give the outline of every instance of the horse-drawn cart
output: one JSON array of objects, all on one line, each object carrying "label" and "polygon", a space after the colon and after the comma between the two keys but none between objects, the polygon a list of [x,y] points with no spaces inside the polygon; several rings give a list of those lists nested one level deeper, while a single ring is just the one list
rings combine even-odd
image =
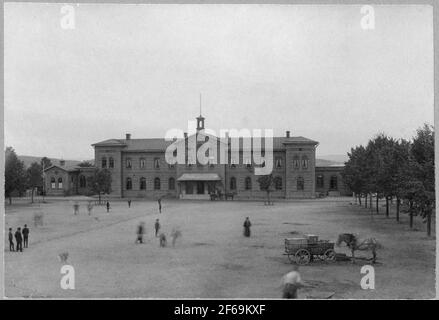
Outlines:
[{"label": "horse-drawn cart", "polygon": [[334,243],[327,240],[318,240],[316,236],[310,236],[305,238],[289,238],[285,239],[285,253],[288,257],[290,261],[298,264],[303,265],[307,264],[315,258],[326,261],[331,261],[335,260],[336,255],[334,249]]}]

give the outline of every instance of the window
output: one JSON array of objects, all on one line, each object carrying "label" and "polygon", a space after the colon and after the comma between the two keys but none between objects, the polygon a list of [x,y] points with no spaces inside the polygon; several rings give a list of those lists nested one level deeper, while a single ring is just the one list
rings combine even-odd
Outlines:
[{"label": "window", "polygon": [[160,159],[158,158],[154,158],[154,168],[156,169],[160,168]]},{"label": "window", "polygon": [[330,183],[330,189],[335,190],[339,189],[338,188],[338,180],[337,176],[331,176]]},{"label": "window", "polygon": [[308,165],[309,161],[307,157],[305,156],[303,156],[302,159],[302,168],[304,169],[308,169]]},{"label": "window", "polygon": [[300,166],[300,161],[298,157],[296,156],[293,160],[293,168],[294,170],[298,170]]},{"label": "window", "polygon": [[131,178],[127,178],[126,181],[126,190],[132,190],[132,180]]},{"label": "window", "polygon": [[51,189],[55,189],[56,187],[56,181],[54,177],[52,177],[51,180]]},{"label": "window", "polygon": [[102,168],[106,168],[107,166],[107,161],[106,157],[103,157],[101,160],[101,164]]},{"label": "window", "polygon": [[317,188],[323,188],[324,186],[324,176],[322,175],[318,175],[316,180],[316,184]]},{"label": "window", "polygon": [[143,169],[145,168],[146,162],[144,158],[141,158],[140,161],[140,168]]},{"label": "window", "polygon": [[111,156],[109,159],[109,168],[114,168],[114,160]]},{"label": "window", "polygon": [[232,177],[230,181],[230,189],[232,190],[236,190],[236,178],[234,177]]},{"label": "window", "polygon": [[278,157],[275,159],[275,168],[277,169],[281,169],[282,167],[282,158]]},{"label": "window", "polygon": [[132,162],[131,158],[127,158],[126,161],[126,168],[127,168],[131,169],[132,167]]},{"label": "window", "polygon": [[61,177],[59,178],[58,179],[58,189],[62,189],[63,187],[63,181]]},{"label": "window", "polygon": [[160,190],[161,186],[160,177],[159,179],[158,177],[154,179],[154,189],[156,190]]},{"label": "window", "polygon": [[252,184],[251,179],[250,177],[246,177],[245,180],[245,190],[251,190],[252,188]]},{"label": "window", "polygon": [[282,190],[282,178],[280,177],[276,177],[274,180],[275,191],[276,190]]},{"label": "window", "polygon": [[140,190],[146,190],[146,178],[142,177],[141,179],[140,177]]},{"label": "window", "polygon": [[299,191],[303,191],[304,189],[304,179],[302,177],[298,177],[297,180],[297,190]]},{"label": "window", "polygon": [[84,175],[81,175],[79,178],[79,187],[82,188],[86,188],[86,179]]},{"label": "window", "polygon": [[175,190],[175,179],[171,177],[170,179],[169,177],[168,186],[169,190]]}]

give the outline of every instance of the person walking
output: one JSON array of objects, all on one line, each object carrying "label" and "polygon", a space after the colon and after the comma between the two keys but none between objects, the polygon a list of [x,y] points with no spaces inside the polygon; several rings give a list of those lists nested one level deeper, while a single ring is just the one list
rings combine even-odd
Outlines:
[{"label": "person walking", "polygon": [[90,216],[92,212],[93,206],[92,202],[90,200],[87,207],[88,213],[89,217]]},{"label": "person walking", "polygon": [[161,201],[162,201],[161,197],[158,198],[159,213],[161,213],[162,207]]},{"label": "person walking", "polygon": [[106,203],[107,213],[108,213],[110,208],[110,204],[108,200]]},{"label": "person walking", "polygon": [[298,289],[303,286],[302,280],[297,265],[293,265],[293,270],[283,276],[282,280],[283,284],[283,298],[286,299],[297,299],[298,295],[297,294]]},{"label": "person walking", "polygon": [[251,223],[248,216],[247,218],[246,216],[246,218],[243,225],[244,229],[244,236],[246,237],[250,237],[251,233],[250,228],[251,227]]},{"label": "person walking", "polygon": [[22,252],[23,251],[22,244],[22,238],[21,227],[17,228],[17,229],[15,233],[16,247],[16,249],[17,253],[18,251]]},{"label": "person walking", "polygon": [[128,204],[129,209],[131,205],[131,199],[130,198],[127,202]]},{"label": "person walking", "polygon": [[142,222],[138,225],[137,232],[137,237],[135,242],[136,244],[139,243],[143,243],[143,236],[145,231],[144,222]]},{"label": "person walking", "polygon": [[9,232],[8,236],[9,240],[9,250],[11,251],[15,251],[14,246],[13,237],[12,228],[9,228]]},{"label": "person walking", "polygon": [[28,248],[28,243],[29,229],[25,223],[23,230],[22,229],[23,241],[24,248]]},{"label": "person walking", "polygon": [[158,234],[158,233],[161,227],[159,221],[159,219],[156,219],[154,227],[155,229],[155,235],[157,238]]}]

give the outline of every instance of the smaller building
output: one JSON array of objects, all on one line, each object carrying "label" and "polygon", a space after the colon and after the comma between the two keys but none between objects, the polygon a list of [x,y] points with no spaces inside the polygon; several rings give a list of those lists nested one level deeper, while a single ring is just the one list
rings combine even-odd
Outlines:
[{"label": "smaller building", "polygon": [[316,166],[315,170],[316,180],[316,193],[320,196],[347,196],[352,194],[348,187],[344,184],[341,173],[345,166]]},{"label": "smaller building", "polygon": [[61,160],[58,165],[54,165],[44,170],[44,179],[46,195],[51,196],[87,195],[91,195],[91,189],[88,183],[88,178],[94,174],[95,167],[66,166],[65,161]]}]

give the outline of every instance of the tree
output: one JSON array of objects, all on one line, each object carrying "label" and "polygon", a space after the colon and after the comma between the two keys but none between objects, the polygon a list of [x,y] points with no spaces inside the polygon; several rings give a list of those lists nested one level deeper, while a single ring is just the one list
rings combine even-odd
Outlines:
[{"label": "tree", "polygon": [[93,163],[92,163],[89,161],[83,161],[79,163],[78,166],[81,167],[92,167],[94,166]]},{"label": "tree", "polygon": [[435,200],[434,153],[434,130],[432,126],[425,124],[423,127],[418,129],[416,137],[413,140],[410,150],[410,156],[413,179],[414,181],[418,181],[416,191],[414,194],[415,207],[420,215],[427,221],[427,235],[431,236],[431,218],[435,204]]},{"label": "tree", "polygon": [[52,163],[50,159],[46,157],[42,157],[40,162],[41,166],[43,169],[47,169],[52,166]]},{"label": "tree", "polygon": [[31,201],[33,204],[34,196],[34,189],[38,187],[42,187],[43,185],[42,170],[42,166],[37,162],[33,162],[30,166],[26,171],[27,182],[27,186],[31,188]]},{"label": "tree", "polygon": [[261,190],[266,191],[267,195],[267,201],[269,205],[271,202],[270,198],[270,194],[273,189],[273,186],[276,181],[277,178],[273,178],[273,175],[271,174],[267,175],[260,176],[257,180],[258,184],[259,182],[260,188]]},{"label": "tree", "polygon": [[111,181],[112,183],[111,172],[107,169],[95,169],[92,176],[88,177],[88,182],[92,192],[97,193],[99,198],[99,205],[101,202],[101,194],[109,194],[111,191]]},{"label": "tree", "polygon": [[25,191],[26,185],[26,178],[23,161],[19,160],[13,148],[8,146],[5,151],[5,197],[9,198],[9,203],[12,203],[12,191],[18,191],[20,195]]}]

